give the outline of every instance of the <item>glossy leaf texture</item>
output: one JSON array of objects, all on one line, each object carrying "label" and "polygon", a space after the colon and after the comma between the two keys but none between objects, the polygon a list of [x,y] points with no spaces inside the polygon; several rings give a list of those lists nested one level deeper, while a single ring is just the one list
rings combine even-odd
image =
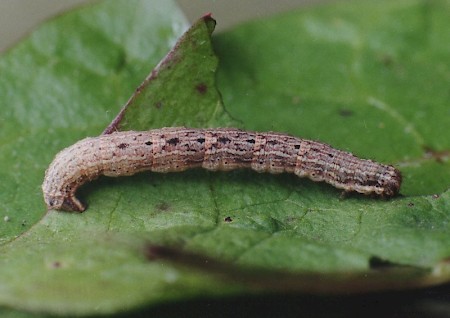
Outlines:
[{"label": "glossy leaf texture", "polygon": [[[214,38],[214,47],[219,57],[218,88],[223,95],[225,110],[214,82],[217,60],[213,53],[210,38],[215,23],[208,15],[198,20],[171,50],[187,23],[170,1],[103,1],[67,14],[47,23],[0,59],[0,100],[7,107],[0,132],[2,176],[0,202],[6,217],[1,225],[0,303],[11,308],[55,314],[86,315],[115,313],[176,300],[247,293],[291,291],[323,294],[412,288],[448,282],[450,249],[449,166],[447,156],[450,142],[444,131],[448,120],[448,43],[441,29],[449,24],[444,14],[449,2],[366,2],[333,4],[301,10],[245,24]],[[406,178],[401,197],[386,201],[357,196],[342,199],[334,188],[290,175],[265,175],[247,171],[220,173],[195,170],[177,174],[146,173],[124,178],[102,178],[83,187],[79,194],[90,206],[84,214],[45,212],[40,186],[46,166],[60,149],[84,137],[99,135],[123,105],[128,105],[111,129],[141,130],[172,125],[207,126],[233,126],[260,131],[275,130],[326,142],[364,157],[398,165]],[[139,92],[128,100],[137,86]]]}]

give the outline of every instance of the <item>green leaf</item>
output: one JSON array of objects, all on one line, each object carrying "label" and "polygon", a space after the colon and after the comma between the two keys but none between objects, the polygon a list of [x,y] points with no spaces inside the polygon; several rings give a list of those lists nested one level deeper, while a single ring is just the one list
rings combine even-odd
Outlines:
[{"label": "green leaf", "polygon": [[117,1],[117,3],[100,3],[95,6],[87,6],[49,22],[0,59],[0,93],[1,103],[6,108],[1,117],[0,141],[2,146],[0,161],[3,168],[0,173],[0,201],[2,205],[2,219],[7,216],[10,222],[0,222],[0,243],[10,241],[41,219],[45,212],[40,186],[44,171],[57,151],[86,136],[100,134],[153,66],[168,52],[187,25],[185,19],[173,3],[165,1],[131,1]]},{"label": "green leaf", "polygon": [[[213,125],[230,124],[232,121],[224,111],[220,95],[215,86],[215,74],[218,62],[212,49],[210,41],[203,38],[205,34],[211,35],[217,22],[207,15],[197,21],[184,35],[160,63],[156,67],[139,87],[117,116],[104,132],[109,133],[119,130],[147,130],[151,128],[184,126],[191,127],[209,127]],[[215,102],[216,108],[211,104]]]},{"label": "green leaf", "polygon": [[[201,294],[224,294],[236,288],[232,285],[217,282],[215,278],[161,262],[150,264],[144,256],[145,231],[137,221],[117,226],[114,220],[114,210],[123,189],[104,195],[104,212],[90,214],[95,218],[78,217],[70,214],[45,213],[40,186],[45,168],[57,151],[84,136],[99,134],[111,117],[111,111],[123,104],[151,67],[156,64],[175,42],[186,22],[173,3],[165,1],[117,1],[101,3],[80,9],[47,23],[17,47],[6,54],[0,61],[2,76],[0,84],[2,103],[8,107],[3,121],[1,162],[3,167],[1,202],[4,207],[4,218],[0,225],[2,230],[0,303],[17,309],[58,314],[110,313],[171,299],[183,298]],[[193,79],[203,80],[200,86],[180,90],[188,97],[196,87],[201,98],[212,101],[213,109],[204,119],[225,118],[219,96],[214,87],[214,73],[218,58],[213,56],[210,39],[214,21],[205,16],[206,22],[199,23],[191,29],[189,38],[181,42],[174,54],[179,55],[178,64],[171,64],[186,75],[193,71],[192,64],[206,51],[207,70],[201,69]],[[174,114],[174,108],[166,107],[182,96],[174,93],[172,88],[157,96],[168,103],[160,112]],[[184,102],[192,104],[193,109],[205,102],[199,98]],[[196,224],[203,217],[193,217],[192,222]],[[162,76],[171,75],[169,66]],[[217,291],[209,290],[212,285],[219,287]],[[199,190],[192,188],[190,198]],[[201,52],[188,45],[197,45]],[[127,297],[122,297],[125,290]]]},{"label": "green leaf", "polygon": [[[448,140],[445,128],[448,124],[448,58],[450,40],[446,37],[448,2],[386,1],[328,5],[253,22],[216,37],[215,44],[220,60],[219,84],[227,109],[246,129],[283,131],[307,138],[317,139],[370,158],[398,165],[406,177],[401,197],[386,202],[359,196],[340,199],[338,190],[290,175],[263,175],[248,171],[217,173],[195,170],[177,174],[144,174],[123,178],[102,178],[83,187],[78,194],[90,204],[85,214],[45,213],[40,186],[45,168],[59,150],[88,135],[98,135],[147,74],[173,44],[186,24],[171,1],[104,1],[75,11],[48,23],[0,59],[0,103],[6,108],[0,124],[1,162],[0,203],[7,218],[1,223],[0,304],[33,312],[80,315],[113,313],[180,299],[266,291],[299,291],[317,293],[341,293],[427,286],[449,281],[450,232]],[[204,16],[185,34],[172,52],[157,69],[157,77],[143,83],[141,92],[131,99],[117,129],[144,129],[168,125],[213,126],[236,124],[224,111],[213,81],[216,63],[209,41],[213,21]],[[206,82],[206,95],[194,89]]]},{"label": "green leaf", "polygon": [[450,122],[448,85],[450,64],[448,58],[450,49],[449,34],[440,31],[447,27],[449,1],[402,1],[369,3],[354,1],[346,5],[328,5],[250,23],[234,31],[217,36],[216,47],[221,63],[219,82],[225,105],[232,116],[239,118],[247,129],[283,131],[306,138],[319,140],[368,158],[398,165],[403,173],[404,181],[401,193],[408,196],[440,193],[449,188],[450,172],[449,150],[450,140],[448,129]]}]

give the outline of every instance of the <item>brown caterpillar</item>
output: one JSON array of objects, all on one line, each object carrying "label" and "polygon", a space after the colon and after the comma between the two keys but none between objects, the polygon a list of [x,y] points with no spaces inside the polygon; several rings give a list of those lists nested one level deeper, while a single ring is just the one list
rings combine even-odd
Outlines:
[{"label": "brown caterpillar", "polygon": [[85,207],[75,196],[76,190],[86,182],[95,179],[101,175],[116,177],[130,175],[147,170],[164,173],[182,171],[192,168],[199,167],[214,171],[226,171],[241,168],[250,168],[258,172],[281,173],[293,173],[300,177],[307,177],[314,181],[324,181],[346,192],[354,191],[365,194],[374,194],[386,198],[394,196],[399,192],[402,178],[400,172],[392,166],[378,163],[370,160],[360,159],[348,152],[337,150],[326,144],[298,138],[284,134],[272,132],[250,132],[232,128],[204,129],[166,128],[145,131],[125,131],[84,139],[58,153],[46,172],[42,188],[48,209],[75,211],[84,211]]}]

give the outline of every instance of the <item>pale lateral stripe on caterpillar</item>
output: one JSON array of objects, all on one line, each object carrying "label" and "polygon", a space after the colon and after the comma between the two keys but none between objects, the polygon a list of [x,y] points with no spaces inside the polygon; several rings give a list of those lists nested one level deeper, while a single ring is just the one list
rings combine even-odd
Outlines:
[{"label": "pale lateral stripe on caterpillar", "polygon": [[307,177],[314,181],[324,181],[347,192],[354,191],[365,194],[374,194],[384,197],[394,197],[399,191],[401,183],[401,174],[396,168],[369,160],[357,158],[350,153],[335,149],[324,143],[297,138],[289,135],[272,132],[250,132],[232,128],[202,129],[192,129],[181,127],[140,131],[124,131],[81,140],[58,153],[46,172],[42,188],[48,209],[75,211],[84,211],[85,207],[75,196],[77,190],[81,185],[102,175],[109,176],[125,176],[148,170],[156,172],[174,172],[199,167],[214,171],[218,170],[225,171],[241,168],[250,168],[258,172],[281,173],[293,173],[300,177]]}]

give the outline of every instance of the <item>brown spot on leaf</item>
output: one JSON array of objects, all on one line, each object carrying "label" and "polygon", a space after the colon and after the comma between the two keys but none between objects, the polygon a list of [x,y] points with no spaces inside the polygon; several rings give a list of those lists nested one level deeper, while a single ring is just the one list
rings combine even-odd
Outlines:
[{"label": "brown spot on leaf", "polygon": [[433,159],[437,161],[436,162],[442,163],[446,161],[450,156],[450,152],[449,150],[437,151],[432,148],[428,146],[424,146],[425,156],[425,158]]},{"label": "brown spot on leaf", "polygon": [[340,116],[345,117],[349,117],[353,115],[355,113],[352,110],[348,109],[339,109],[339,111],[338,112]]},{"label": "brown spot on leaf", "polygon": [[394,57],[388,54],[383,54],[379,59],[384,66],[388,67],[393,65],[394,61]]},{"label": "brown spot on leaf", "polygon": [[155,106],[157,109],[161,109],[163,105],[162,101],[159,101],[155,103]]},{"label": "brown spot on leaf", "polygon": [[229,216],[228,216],[224,218],[224,222],[225,222],[229,223],[233,221],[231,217]]},{"label": "brown spot on leaf", "polygon": [[61,263],[58,261],[54,261],[52,264],[52,268],[60,268],[61,267]]},{"label": "brown spot on leaf", "polygon": [[198,93],[201,93],[199,94],[203,95],[207,92],[208,88],[206,84],[202,83],[199,84],[195,87]]},{"label": "brown spot on leaf", "polygon": [[154,207],[159,211],[162,212],[166,212],[170,210],[170,204],[164,201],[159,203]]}]

